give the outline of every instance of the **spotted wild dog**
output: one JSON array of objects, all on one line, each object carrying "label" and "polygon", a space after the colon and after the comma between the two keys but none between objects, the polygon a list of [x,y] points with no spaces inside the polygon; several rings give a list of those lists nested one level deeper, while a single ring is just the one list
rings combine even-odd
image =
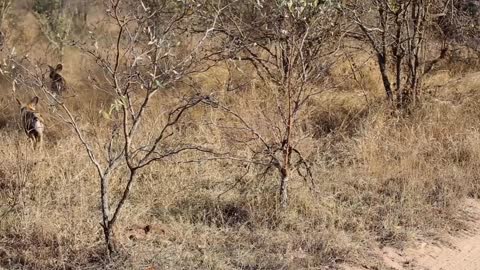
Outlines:
[{"label": "spotted wild dog", "polygon": [[35,150],[38,146],[38,145],[42,146],[44,127],[44,121],[40,113],[36,112],[36,105],[38,104],[39,98],[35,96],[29,103],[23,104],[20,100],[16,99],[20,106],[21,114],[21,123],[24,130],[26,134],[31,141]]},{"label": "spotted wild dog", "polygon": [[58,64],[54,69],[52,66],[48,65],[49,69],[49,76],[51,80],[51,83],[50,88],[51,92],[57,96],[59,96],[63,94],[67,89],[66,84],[66,82],[62,75],[58,73],[63,70],[63,66],[62,64]]}]

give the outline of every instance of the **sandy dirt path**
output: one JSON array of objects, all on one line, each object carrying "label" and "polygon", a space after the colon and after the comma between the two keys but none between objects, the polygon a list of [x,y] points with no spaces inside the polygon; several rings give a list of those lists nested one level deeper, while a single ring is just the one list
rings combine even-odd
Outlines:
[{"label": "sandy dirt path", "polygon": [[480,270],[480,202],[475,200],[468,200],[464,209],[468,227],[468,231],[462,232],[446,237],[445,242],[433,244],[434,243],[419,242],[414,247],[403,250],[387,247],[382,249],[377,252],[383,259],[384,266],[372,268],[346,267],[345,270],[363,270],[368,269],[391,270]]},{"label": "sandy dirt path", "polygon": [[400,270],[404,269],[435,270],[480,270],[480,202],[473,200],[467,200],[465,208],[466,219],[468,219],[469,231],[450,236],[446,239],[448,244],[435,244],[419,243],[416,248],[410,248],[403,251],[399,251],[394,249],[383,249],[383,255],[385,264],[393,269]]}]

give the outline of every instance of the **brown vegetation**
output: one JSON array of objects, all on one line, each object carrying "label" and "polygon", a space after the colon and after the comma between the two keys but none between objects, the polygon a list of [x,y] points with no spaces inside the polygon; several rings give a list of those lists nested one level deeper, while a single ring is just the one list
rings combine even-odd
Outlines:
[{"label": "brown vegetation", "polygon": [[[167,115],[193,95],[212,98],[189,108],[161,144],[162,149],[178,149],[185,146],[201,146],[209,151],[189,151],[165,157],[135,172],[134,182],[128,175],[140,165],[132,149],[123,166],[111,172],[107,189],[111,202],[101,207],[99,175],[77,134],[81,132],[99,161],[110,161],[108,146],[119,123],[118,96],[107,91],[112,83],[102,66],[86,53],[97,45],[107,56],[118,30],[97,10],[104,6],[99,2],[85,12],[86,28],[101,34],[89,48],[81,45],[53,47],[39,17],[28,9],[30,1],[22,1],[12,7],[2,26],[6,36],[0,104],[0,267],[16,269],[236,269],[315,269],[352,264],[379,269],[387,269],[372,249],[383,245],[401,246],[418,237],[433,238],[445,232],[455,231],[464,226],[459,212],[466,198],[478,198],[480,194],[480,112],[480,75],[476,70],[473,48],[462,49],[452,42],[452,50],[423,77],[423,99],[406,113],[399,113],[386,102],[384,84],[375,61],[368,52],[355,50],[358,40],[324,57],[328,67],[309,64],[315,72],[322,72],[322,79],[307,81],[301,76],[302,62],[277,63],[276,71],[269,80],[264,70],[221,54],[214,54],[215,65],[199,69],[181,80],[173,79],[152,98],[135,138],[148,147],[158,132],[170,122]],[[25,101],[34,94],[41,96],[37,110],[45,117],[45,134],[43,151],[33,154],[23,131],[15,97]],[[296,83],[305,83],[311,96],[295,123],[290,147],[284,148],[285,132],[274,125],[283,121],[284,97],[279,92],[301,93],[293,84],[285,87],[275,82],[289,79]],[[63,62],[68,89],[61,103],[55,103],[43,88],[49,87],[47,63]],[[279,203],[279,170],[269,170],[273,158],[288,159],[289,178],[288,207]],[[231,39],[230,49],[259,64],[263,57],[247,51],[254,41]],[[102,217],[102,207],[114,211],[131,181],[132,185],[112,230],[105,232],[110,216]],[[177,44],[178,55],[187,56],[197,38]],[[110,235],[113,255],[109,258],[105,249],[105,235]],[[269,141],[265,144],[249,135],[253,130]],[[295,46],[304,32],[300,33],[284,44]],[[224,39],[208,43],[207,49],[216,50]],[[117,76],[127,85],[130,74],[119,72]],[[33,81],[20,66],[38,73]],[[295,148],[302,158],[290,157],[289,150]],[[279,146],[279,156],[265,151]],[[68,108],[72,118],[62,114],[62,106]],[[438,50],[431,49],[432,60],[438,56]],[[303,177],[307,165],[312,177]],[[77,35],[89,41],[88,32]],[[462,52],[471,62],[460,61]],[[144,100],[140,94],[132,107]],[[15,20],[21,13],[24,21]],[[173,36],[184,34],[179,29]],[[17,84],[12,90],[12,77]]]}]

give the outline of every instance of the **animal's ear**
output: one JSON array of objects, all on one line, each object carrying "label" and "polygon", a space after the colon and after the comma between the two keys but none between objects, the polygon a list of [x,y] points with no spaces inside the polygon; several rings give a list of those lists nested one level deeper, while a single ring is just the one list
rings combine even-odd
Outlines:
[{"label": "animal's ear", "polygon": [[58,64],[55,69],[56,72],[62,71],[63,67],[63,65],[62,64]]},{"label": "animal's ear", "polygon": [[48,65],[47,65],[49,69],[50,72],[53,72],[55,70],[52,66]]},{"label": "animal's ear", "polygon": [[28,105],[31,106],[36,106],[38,103],[39,99],[36,95],[29,103]]},{"label": "animal's ear", "polygon": [[22,105],[21,101],[17,98],[15,98],[17,102],[21,107]]}]

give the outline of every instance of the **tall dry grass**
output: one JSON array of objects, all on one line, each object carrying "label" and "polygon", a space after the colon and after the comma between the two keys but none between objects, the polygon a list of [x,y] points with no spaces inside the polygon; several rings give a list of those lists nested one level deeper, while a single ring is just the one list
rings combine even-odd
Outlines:
[{"label": "tall dry grass", "polygon": [[[369,252],[369,248],[378,245],[399,245],[415,237],[432,236],[461,227],[462,199],[480,195],[479,168],[480,139],[478,117],[478,83],[457,81],[456,86],[467,85],[460,93],[445,86],[437,96],[426,98],[424,103],[408,116],[398,117],[388,114],[379,101],[367,105],[362,94],[326,92],[317,99],[308,123],[318,131],[311,142],[312,153],[310,157],[314,162],[315,187],[312,192],[299,178],[292,182],[290,208],[283,212],[276,208],[277,179],[274,175],[259,178],[257,169],[246,173],[244,164],[225,162],[177,162],[198,158],[193,154],[158,164],[143,172],[135,186],[115,231],[115,242],[121,252],[113,267],[117,269],[145,269],[152,266],[162,269],[302,269],[351,262],[380,265]],[[8,95],[2,99],[2,112],[0,182],[1,217],[0,264],[8,269],[80,269],[101,267],[105,263],[101,236],[98,188],[100,184],[79,143],[67,127],[52,117],[48,118],[45,152],[33,154],[19,128],[17,111]],[[186,124],[178,130],[180,137],[193,142],[202,142],[218,148],[228,147],[220,131],[204,123],[215,117],[215,110],[198,109],[188,116],[185,122],[194,121],[195,125]],[[90,138],[96,138],[99,148],[107,135],[102,127],[106,120],[101,118],[96,107],[77,104],[77,112],[84,129],[91,131]],[[174,97],[160,98],[151,115],[162,114]],[[119,174],[112,185],[112,194],[118,199],[125,179]],[[92,104],[87,94],[72,103]],[[154,127],[159,118],[149,117],[148,127]],[[254,104],[240,104],[248,112]],[[49,111],[43,103],[40,110]],[[95,111],[98,119],[91,121]]]},{"label": "tall dry grass", "polygon": [[[314,131],[302,147],[309,153],[315,179],[313,188],[299,179],[293,179],[290,187],[291,203],[287,211],[277,209],[278,178],[273,174],[261,175],[262,169],[231,161],[202,161],[195,152],[159,163],[143,171],[135,185],[115,229],[115,244],[120,252],[113,262],[106,262],[100,224],[99,181],[80,144],[69,128],[52,113],[43,99],[39,108],[47,120],[46,143],[43,153],[32,153],[26,138],[19,127],[19,113],[8,82],[4,82],[0,98],[0,261],[0,267],[8,269],[96,269],[104,267],[112,269],[277,269],[321,269],[329,266],[336,267],[345,262],[383,268],[372,249],[384,245],[402,245],[417,237],[435,237],[443,232],[462,229],[462,199],[480,195],[479,74],[474,73],[467,76],[438,72],[426,82],[429,92],[422,103],[409,115],[394,116],[384,107],[378,77],[371,65],[366,64],[357,80],[353,80],[348,66],[339,66],[332,75],[333,80],[343,83],[339,89],[325,91],[314,100],[304,117],[303,128]],[[75,69],[81,57],[73,50],[66,54],[64,75],[75,93],[67,102],[96,149],[101,149],[108,138],[108,121],[98,112],[109,107],[108,96],[90,88],[85,79],[89,66],[83,63],[84,70]],[[230,135],[215,125],[223,115],[211,108],[198,108],[186,116],[169,143],[174,143],[176,139],[240,153],[245,149],[229,144]],[[244,114],[247,120],[263,127],[255,112],[273,105],[268,103],[270,93],[246,71],[235,75],[234,81],[242,85],[237,92],[219,91],[215,94]],[[182,95],[184,90],[160,93],[151,109],[141,136],[148,136],[163,120],[162,116]],[[205,89],[224,89],[228,76],[225,69],[219,68],[196,78]],[[111,194],[117,200],[126,182],[120,171],[113,179]],[[26,100],[31,94],[19,89],[17,94]]]}]

